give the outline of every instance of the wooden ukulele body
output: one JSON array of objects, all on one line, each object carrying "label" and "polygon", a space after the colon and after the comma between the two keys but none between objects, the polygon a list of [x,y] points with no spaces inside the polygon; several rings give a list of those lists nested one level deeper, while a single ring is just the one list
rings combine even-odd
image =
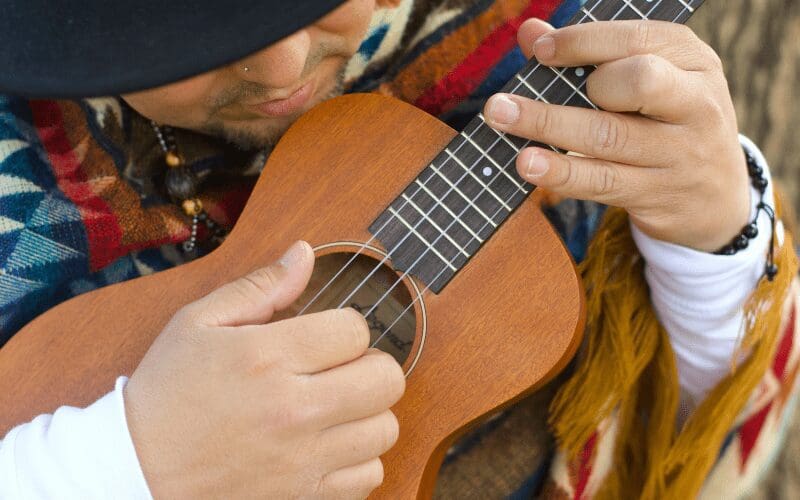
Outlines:
[{"label": "wooden ukulele body", "polygon": [[[300,118],[275,148],[238,223],[224,244],[208,256],[164,272],[115,285],[71,299],[31,322],[0,351],[0,437],[15,425],[64,405],[85,406],[113,388],[116,375],[130,374],[176,310],[226,282],[273,261],[292,242],[302,238],[317,247],[340,241],[365,242],[372,238],[366,228],[456,134],[451,128],[410,105],[375,95],[348,95],[326,102]],[[458,434],[487,414],[515,401],[553,377],[570,360],[580,341],[583,325],[583,295],[575,267],[563,245],[532,199],[528,198],[440,294],[424,293],[424,321],[417,320],[418,331],[425,324],[425,340],[409,376],[406,395],[394,408],[402,428],[398,444],[384,456],[386,480],[374,497],[409,498],[431,495],[443,456]],[[416,315],[422,314],[422,306],[415,304]]]}]

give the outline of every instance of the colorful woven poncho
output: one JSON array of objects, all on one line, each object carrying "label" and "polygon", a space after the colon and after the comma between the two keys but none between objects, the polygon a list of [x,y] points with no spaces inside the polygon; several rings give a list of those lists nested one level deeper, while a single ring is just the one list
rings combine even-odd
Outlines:
[{"label": "colorful woven poncho", "polygon": [[[0,95],[0,346],[29,321],[64,300],[93,289],[167,269],[187,260],[179,245],[190,236],[190,221],[167,197],[163,187],[165,164],[149,122],[116,97],[68,101],[31,100]],[[653,455],[637,464],[626,463],[625,448],[632,439],[648,435],[640,429],[618,429],[633,417],[620,418],[641,378],[653,374],[647,370],[630,374],[617,404],[584,422],[584,432],[572,433],[578,422],[555,422],[554,427],[565,452],[558,454],[546,492],[558,498],[580,498],[604,491],[620,495],[695,493],[705,480],[707,494],[726,491],[733,479],[753,481],[785,421],[800,357],[787,282],[760,292],[772,308],[761,316],[776,318],[753,340],[756,347],[762,344],[760,363],[751,371],[746,394],[723,407],[734,413],[723,419],[723,428],[704,443],[720,458],[712,476],[708,473],[714,461],[704,460],[691,472],[677,475],[691,480],[676,486],[672,477],[654,471],[658,462],[672,460],[672,473],[687,457],[669,455],[677,437],[670,424]],[[498,90],[527,62],[516,44],[516,29],[526,19],[539,16],[557,26],[567,21],[582,4],[577,0],[416,0],[401,0],[395,8],[377,10],[368,33],[346,72],[350,92],[377,92],[408,101],[458,129],[479,111],[487,97]],[[204,180],[200,197],[211,219],[230,229],[236,221],[264,163],[258,152],[243,152],[218,141],[183,130],[176,130],[176,141],[191,168]],[[582,261],[603,214],[602,207],[589,203],[569,201],[545,209],[576,260]],[[669,345],[653,346],[644,366],[670,357]],[[584,268],[588,278],[603,277],[602,268]],[[560,415],[571,415],[569,408],[562,391]],[[635,307],[647,308],[646,290]],[[660,373],[668,379],[675,376],[666,365]],[[785,254],[785,270],[794,268],[790,256]],[[536,482],[527,482],[525,492],[534,489]],[[629,279],[642,283],[641,273]],[[658,328],[653,320],[646,328]]]}]

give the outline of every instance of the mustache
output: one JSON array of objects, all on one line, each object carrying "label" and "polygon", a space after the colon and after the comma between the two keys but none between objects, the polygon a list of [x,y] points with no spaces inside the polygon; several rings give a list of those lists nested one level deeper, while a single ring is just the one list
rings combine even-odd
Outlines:
[{"label": "mustache", "polygon": [[[275,90],[258,83],[250,81],[242,81],[234,86],[221,92],[210,101],[209,106],[213,112],[244,100],[259,99],[268,100],[269,94]],[[322,43],[307,57],[302,71],[300,80],[302,80],[316,68],[320,62],[329,56],[342,52],[338,48],[328,44]]]}]

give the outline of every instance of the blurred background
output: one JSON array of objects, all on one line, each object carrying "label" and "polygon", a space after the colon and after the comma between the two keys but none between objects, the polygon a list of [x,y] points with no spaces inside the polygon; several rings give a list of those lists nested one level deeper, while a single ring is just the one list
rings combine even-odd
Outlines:
[{"label": "blurred background", "polygon": [[[736,108],[741,132],[753,139],[765,153],[773,173],[796,213],[800,213],[800,88],[800,0],[708,0],[689,23],[699,36],[717,50],[723,61]],[[794,424],[788,431],[785,446],[774,467],[767,477],[758,494],[749,498],[756,500],[794,500],[800,498],[800,412],[794,416]]]},{"label": "blurred background", "polygon": [[[787,200],[800,215],[800,84],[800,0],[708,0],[688,23],[697,34],[717,51],[724,63],[739,121],[740,131],[755,141],[764,152]],[[547,446],[545,411],[556,384],[552,384],[523,401],[479,431],[460,442],[458,455],[446,461],[437,481],[436,499],[502,498],[517,490],[530,474],[541,467],[542,447]],[[757,492],[746,500],[800,500],[800,410],[786,436],[785,445]]]}]

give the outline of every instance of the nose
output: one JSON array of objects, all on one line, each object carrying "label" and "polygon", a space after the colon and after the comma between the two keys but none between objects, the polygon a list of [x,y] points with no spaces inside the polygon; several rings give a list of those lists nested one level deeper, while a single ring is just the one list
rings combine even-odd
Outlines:
[{"label": "nose", "polygon": [[308,29],[303,29],[235,63],[233,67],[239,77],[245,80],[260,84],[268,88],[278,88],[293,87],[297,85],[301,79],[309,56],[311,44],[311,37]]}]

